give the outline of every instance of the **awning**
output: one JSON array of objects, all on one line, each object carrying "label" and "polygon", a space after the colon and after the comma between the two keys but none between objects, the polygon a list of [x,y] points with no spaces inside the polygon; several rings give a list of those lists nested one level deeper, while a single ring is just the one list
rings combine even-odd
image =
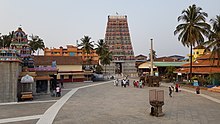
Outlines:
[{"label": "awning", "polygon": [[[141,64],[137,67],[140,69],[150,69],[151,67],[151,63],[150,62],[146,62]],[[153,68],[157,68],[157,67],[153,65]]]}]

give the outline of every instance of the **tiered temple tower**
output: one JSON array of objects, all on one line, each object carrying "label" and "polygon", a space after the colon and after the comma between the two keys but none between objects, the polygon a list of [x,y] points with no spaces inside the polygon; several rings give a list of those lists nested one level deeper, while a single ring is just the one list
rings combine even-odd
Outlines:
[{"label": "tiered temple tower", "polygon": [[106,29],[105,40],[109,48],[109,51],[111,51],[113,55],[113,59],[112,63],[108,66],[107,65],[106,71],[111,74],[122,74],[132,76],[136,75],[137,71],[136,67],[135,66],[135,61],[133,49],[132,47],[130,35],[128,25],[127,16],[120,16],[116,15],[118,16],[108,16],[107,28]]},{"label": "tiered temple tower", "polygon": [[23,64],[21,65],[31,68],[33,67],[33,59],[31,55],[31,50],[29,44],[28,46],[28,41],[27,36],[24,31],[23,31],[21,27],[19,27],[13,34],[12,40],[10,46],[10,48],[17,50],[19,55],[21,58],[23,62]]}]

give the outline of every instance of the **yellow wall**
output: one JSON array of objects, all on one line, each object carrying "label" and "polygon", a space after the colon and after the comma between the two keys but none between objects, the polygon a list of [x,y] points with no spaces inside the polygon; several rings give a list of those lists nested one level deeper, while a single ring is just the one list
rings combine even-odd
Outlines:
[{"label": "yellow wall", "polygon": [[59,70],[60,71],[82,71],[82,65],[57,65],[57,67]]},{"label": "yellow wall", "polygon": [[197,59],[199,57],[204,54],[205,49],[194,49],[193,52],[194,50],[193,55],[193,61]]},{"label": "yellow wall", "polygon": [[[57,67],[59,70],[60,71],[82,71],[82,65],[57,65]],[[58,72],[57,79],[60,79],[60,75]],[[64,79],[66,79],[65,76]],[[68,76],[67,75],[67,77],[68,77]]]}]

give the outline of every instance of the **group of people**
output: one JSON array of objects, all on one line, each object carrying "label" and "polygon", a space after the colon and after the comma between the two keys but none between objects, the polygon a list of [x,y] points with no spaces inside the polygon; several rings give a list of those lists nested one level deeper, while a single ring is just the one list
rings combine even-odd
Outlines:
[{"label": "group of people", "polygon": [[[129,80],[130,79],[122,79],[121,82],[121,87],[127,88],[125,87],[130,85]],[[119,81],[120,83],[119,79],[116,79],[114,82],[114,86],[119,86]]]},{"label": "group of people", "polygon": [[169,96],[172,97],[172,92],[175,92],[173,91],[179,92],[179,87],[180,87],[178,83],[176,83],[175,88],[171,85],[170,87],[169,85]]},{"label": "group of people", "polygon": [[144,86],[143,80],[137,81],[133,80],[135,81],[133,83],[134,87],[140,88],[143,88]]},{"label": "group of people", "polygon": [[[121,83],[121,87],[127,88],[126,87],[126,86],[130,86],[130,82],[129,79],[125,78],[126,79],[122,79],[120,82],[119,79],[116,79],[114,82],[114,86],[119,86],[119,83]],[[133,86],[137,88],[143,88],[144,86],[143,80],[137,81],[134,80],[133,82]]]},{"label": "group of people", "polygon": [[61,88],[65,88],[63,86],[63,80],[59,80],[61,81],[54,81],[52,88],[51,95],[53,97],[60,97],[61,95]]}]

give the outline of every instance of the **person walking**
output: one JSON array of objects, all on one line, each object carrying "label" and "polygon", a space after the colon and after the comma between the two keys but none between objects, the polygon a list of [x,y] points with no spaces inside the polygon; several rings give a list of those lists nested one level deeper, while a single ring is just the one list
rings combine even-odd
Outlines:
[{"label": "person walking", "polygon": [[56,97],[60,97],[61,95],[61,90],[60,86],[57,86],[56,89]]},{"label": "person walking", "polygon": [[140,88],[144,87],[141,85],[143,85],[142,80],[139,82],[139,88]]},{"label": "person walking", "polygon": [[172,89],[173,88],[169,87],[169,96],[172,97]]},{"label": "person walking", "polygon": [[177,82],[175,87],[176,91],[177,93],[178,91],[179,86]]},{"label": "person walking", "polygon": [[200,94],[200,87],[198,85],[196,88],[196,94]]},{"label": "person walking", "polygon": [[123,87],[126,88],[126,81],[127,80],[123,79]]}]

